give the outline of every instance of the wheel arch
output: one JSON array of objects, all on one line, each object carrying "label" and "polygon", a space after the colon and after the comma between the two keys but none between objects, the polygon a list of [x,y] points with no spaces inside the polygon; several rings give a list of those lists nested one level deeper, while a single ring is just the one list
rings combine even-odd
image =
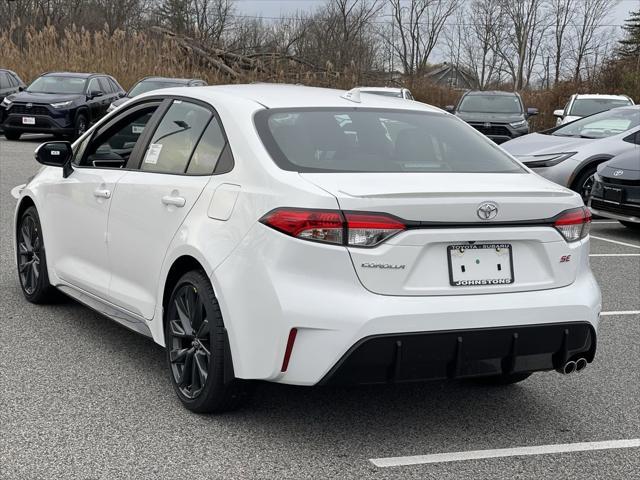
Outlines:
[{"label": "wheel arch", "polygon": [[75,122],[79,115],[83,114],[87,119],[89,123],[87,126],[87,130],[89,128],[92,121],[90,110],[87,105],[83,105],[79,107],[78,108],[74,116],[74,125],[75,127]]},{"label": "wheel arch", "polygon": [[575,189],[577,179],[582,175],[585,170],[593,167],[597,167],[598,165],[607,161],[614,157],[614,155],[604,154],[600,154],[595,156],[588,158],[581,163],[574,171],[570,178],[568,183],[568,187],[573,190]]},{"label": "wheel arch", "polygon": [[[200,270],[207,276],[206,270],[202,264],[194,257],[190,255],[182,255],[174,260],[168,271],[164,282],[162,300],[162,305],[163,311],[165,310],[173,288],[182,275],[190,271]],[[163,314],[163,327],[165,320]]]}]

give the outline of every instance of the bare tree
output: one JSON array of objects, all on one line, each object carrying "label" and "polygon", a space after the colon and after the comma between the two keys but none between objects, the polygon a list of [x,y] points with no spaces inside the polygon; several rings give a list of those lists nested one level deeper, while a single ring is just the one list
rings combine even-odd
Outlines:
[{"label": "bare tree", "polygon": [[405,74],[411,75],[423,73],[427,67],[429,58],[436,46],[445,26],[446,21],[453,15],[460,3],[459,0],[411,0],[407,3],[400,0],[389,0],[391,11],[394,33],[397,29],[398,39],[392,38],[387,40],[392,42],[393,47],[402,65]]},{"label": "bare tree", "polygon": [[574,29],[574,43],[572,47],[574,63],[574,81],[580,81],[582,68],[586,57],[594,52],[599,38],[597,34],[600,29],[605,25],[613,8],[619,2],[616,0],[581,0]]},{"label": "bare tree", "polygon": [[542,36],[548,24],[544,14],[544,0],[500,0],[502,11],[511,27],[500,43],[500,55],[513,80],[514,89],[519,90],[528,86],[530,76],[540,51]]},{"label": "bare tree", "polygon": [[562,60],[564,59],[566,46],[565,38],[568,28],[575,18],[577,12],[576,9],[578,0],[550,0],[549,11],[550,15],[553,20],[553,25],[554,41],[553,46],[554,68],[554,85],[558,84],[560,77]]}]

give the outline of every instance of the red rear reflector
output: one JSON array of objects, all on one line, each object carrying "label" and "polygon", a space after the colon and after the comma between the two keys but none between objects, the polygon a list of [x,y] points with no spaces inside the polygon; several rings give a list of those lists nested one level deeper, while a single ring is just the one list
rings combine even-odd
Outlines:
[{"label": "red rear reflector", "polygon": [[579,208],[568,210],[560,214],[554,223],[555,228],[562,234],[566,241],[576,241],[584,238],[588,235],[592,218],[591,212],[585,207],[579,207]]},{"label": "red rear reflector", "polygon": [[286,347],[282,365],[281,372],[286,372],[292,352],[297,333],[297,328],[292,328],[290,331]]}]

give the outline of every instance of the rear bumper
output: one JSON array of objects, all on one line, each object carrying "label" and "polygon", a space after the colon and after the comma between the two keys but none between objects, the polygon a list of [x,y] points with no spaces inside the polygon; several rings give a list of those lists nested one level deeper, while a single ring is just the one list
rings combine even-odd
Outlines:
[{"label": "rear bumper", "polygon": [[[417,335],[436,334],[448,339],[458,331],[465,337],[480,329],[495,337],[496,351],[479,354],[478,361],[463,368],[470,375],[487,359],[502,359],[508,356],[511,340],[504,340],[504,331],[514,333],[511,329],[526,326],[547,326],[556,324],[589,325],[595,339],[601,307],[601,294],[588,263],[588,240],[573,259],[579,263],[575,281],[564,287],[522,292],[419,296],[396,296],[376,294],[364,289],[356,274],[348,250],[315,243],[311,254],[307,242],[286,236],[258,224],[222,264],[212,272],[212,282],[221,306],[229,336],[235,374],[240,378],[265,380],[296,385],[314,385],[326,380],[348,354],[373,338],[393,338],[382,342],[381,349],[395,348],[396,340],[406,340],[411,347],[411,356],[421,356],[439,337],[415,340],[408,338]],[[549,344],[538,347],[540,359],[521,357],[517,368],[552,369],[555,364],[545,357],[558,350],[557,338],[549,338]],[[297,333],[287,370],[281,372],[289,331],[296,327]],[[439,371],[451,362],[449,352],[432,367]],[[417,372],[417,378],[440,378],[441,373]],[[382,370],[388,367],[388,359],[382,362]],[[379,371],[371,374],[379,377]]]},{"label": "rear bumper", "polygon": [[561,368],[567,361],[583,357],[589,362],[593,361],[596,348],[596,331],[587,321],[541,325],[523,325],[512,327],[411,333],[398,335],[375,335],[360,340],[347,352],[321,381],[322,385],[373,384],[435,380],[441,379],[477,377],[548,370]]}]

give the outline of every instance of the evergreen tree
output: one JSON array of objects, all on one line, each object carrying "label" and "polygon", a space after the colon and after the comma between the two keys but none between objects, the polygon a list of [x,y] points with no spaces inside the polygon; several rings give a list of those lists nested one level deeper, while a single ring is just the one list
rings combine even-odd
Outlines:
[{"label": "evergreen tree", "polygon": [[640,57],[640,10],[629,13],[631,17],[625,20],[625,25],[622,27],[626,33],[625,38],[619,41],[618,53],[622,57],[628,58],[633,57],[635,58]]}]

